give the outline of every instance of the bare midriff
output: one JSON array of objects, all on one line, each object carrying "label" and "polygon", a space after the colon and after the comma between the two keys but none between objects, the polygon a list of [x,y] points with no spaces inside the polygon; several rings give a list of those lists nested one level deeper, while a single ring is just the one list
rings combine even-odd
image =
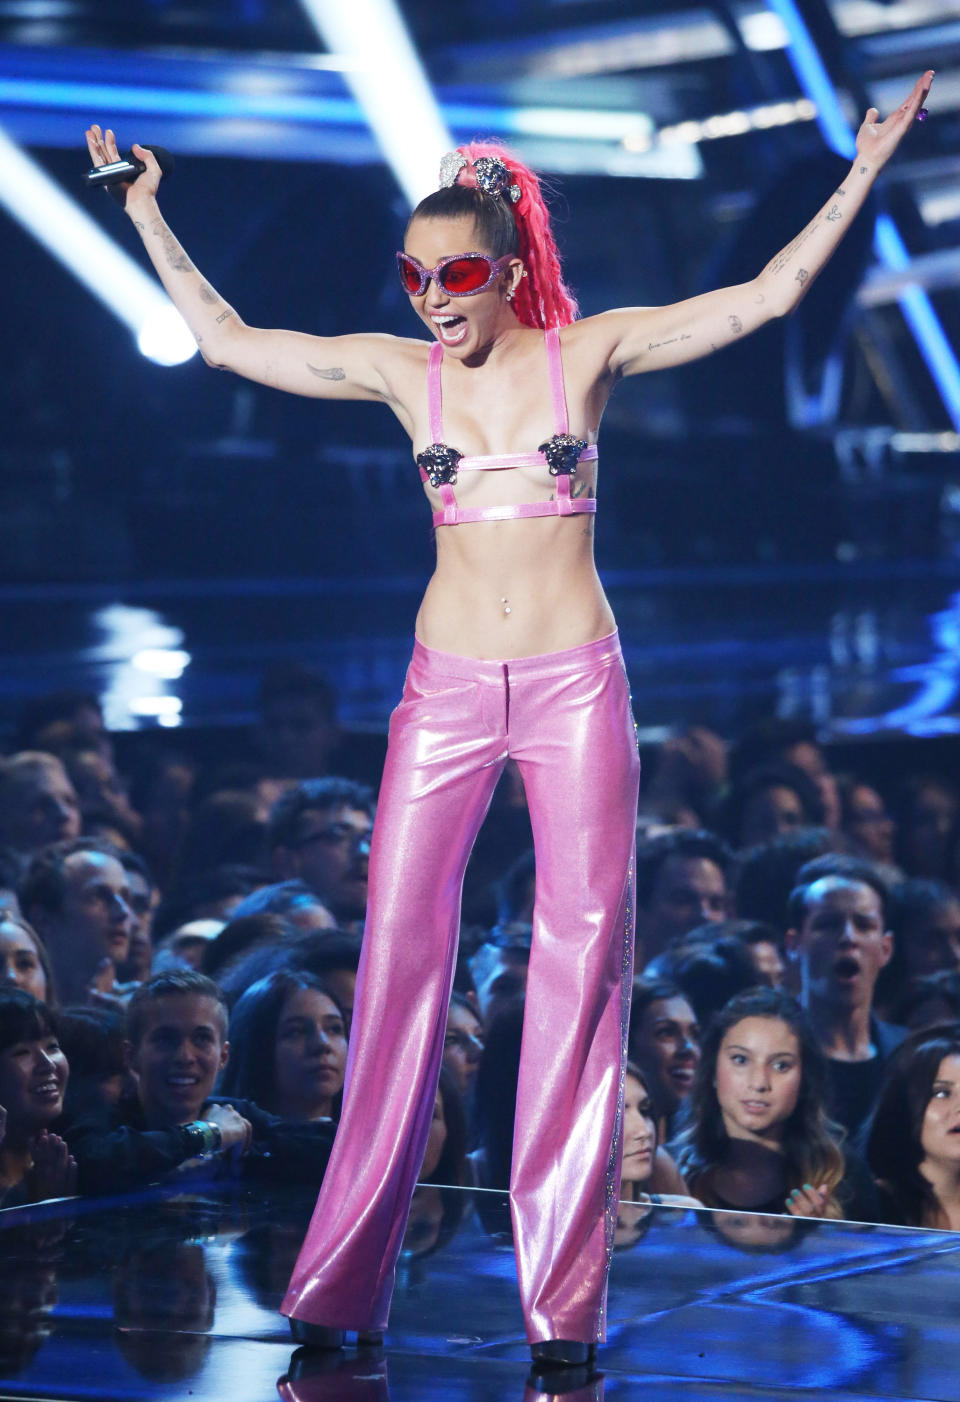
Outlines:
[{"label": "bare midriff", "polygon": [[593,516],[583,515],[465,523],[436,529],[437,563],[417,616],[416,635],[424,645],[448,653],[485,660],[507,660],[568,649],[609,635],[615,628],[614,617],[599,580],[593,557]]}]

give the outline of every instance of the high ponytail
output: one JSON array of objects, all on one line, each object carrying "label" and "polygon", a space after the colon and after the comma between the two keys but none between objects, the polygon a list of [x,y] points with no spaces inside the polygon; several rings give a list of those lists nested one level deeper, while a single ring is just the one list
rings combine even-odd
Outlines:
[{"label": "high ponytail", "polygon": [[[497,258],[513,252],[522,260],[526,274],[517,287],[513,305],[521,324],[544,329],[568,325],[578,317],[577,301],[564,282],[558,252],[538,176],[506,148],[496,143],[472,142],[456,148],[468,160],[455,185],[443,188],[423,200],[414,211],[410,220],[473,214],[488,251]],[[520,196],[516,204],[503,197],[484,194],[471,182],[473,162],[482,157],[495,157],[508,167],[513,183],[519,186]]]}]

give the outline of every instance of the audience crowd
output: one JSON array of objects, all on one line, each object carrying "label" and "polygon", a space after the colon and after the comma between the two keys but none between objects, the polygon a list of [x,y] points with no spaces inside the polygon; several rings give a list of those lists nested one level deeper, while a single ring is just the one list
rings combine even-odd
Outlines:
[{"label": "audience crowd", "polygon": [[[0,762],[0,1201],[4,1206],[212,1175],[316,1186],[324,1173],[340,1112],[364,919],[375,789],[349,775],[329,684],[306,670],[288,669],[263,685],[261,736],[242,760],[216,768],[168,748],[142,755],[123,773],[94,696],[54,694],[29,707],[15,747]],[[729,745],[702,729],[668,742],[650,758],[638,817],[635,969],[624,1102],[624,1175],[618,1241],[634,1239],[650,1202],[960,1229],[960,791],[941,773],[905,773],[887,795],[864,773],[835,773],[811,726],[771,719]],[[422,1169],[421,1228],[434,1243],[452,1209],[441,1190],[453,1186],[507,1187],[535,884],[535,860],[519,774],[509,769],[466,875],[460,950],[431,1133]]]}]

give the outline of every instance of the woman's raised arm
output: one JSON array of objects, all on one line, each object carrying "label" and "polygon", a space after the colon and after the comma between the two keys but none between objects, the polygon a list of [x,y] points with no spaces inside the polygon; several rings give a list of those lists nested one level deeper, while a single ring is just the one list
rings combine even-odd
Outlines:
[{"label": "woman's raised arm", "polygon": [[[204,360],[210,365],[280,389],[310,397],[394,401],[384,373],[384,362],[401,343],[394,337],[372,334],[322,337],[291,331],[247,327],[235,310],[204,279],[165,222],[156,199],[162,171],[151,151],[135,143],[132,150],[147,168],[135,181],[120,186],[125,196],[125,210],[141,236],[147,252],[169,296],[189,326]],[[114,133],[94,125],[85,133],[92,162],[98,166],[120,158]]]},{"label": "woman's raised arm", "polygon": [[625,308],[586,319],[576,334],[594,337],[612,375],[626,375],[669,367],[701,358],[745,336],[771,320],[791,313],[797,306],[835,250],[878,175],[912,125],[929,92],[934,73],[929,69],[917,82],[907,99],[881,124],[877,109],[870,108],[856,139],[856,157],[846,178],[802,232],[773,258],[753,281],[707,293],[663,308]]}]

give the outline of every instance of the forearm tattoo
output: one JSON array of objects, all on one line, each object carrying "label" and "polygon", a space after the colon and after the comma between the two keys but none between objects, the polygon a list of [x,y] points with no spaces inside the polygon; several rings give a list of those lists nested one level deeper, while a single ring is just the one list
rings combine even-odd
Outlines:
[{"label": "forearm tattoo", "polygon": [[341,381],[346,378],[345,371],[340,367],[318,368],[307,362],[307,369],[318,378],[333,381]]},{"label": "forearm tattoo", "polygon": [[792,260],[795,255],[816,230],[819,220],[819,215],[784,249],[772,260],[767,269],[772,275],[777,275],[783,271]]},{"label": "forearm tattoo", "polygon": [[809,278],[809,274],[808,270],[804,268],[800,268],[797,273],[795,279],[801,286],[805,285]]},{"label": "forearm tattoo", "polygon": [[835,202],[827,213],[825,217],[828,222],[837,222],[843,217],[839,205]]},{"label": "forearm tattoo", "polygon": [[736,335],[740,335],[743,330],[743,324],[739,317],[735,315],[728,316],[728,321],[732,331]]},{"label": "forearm tattoo", "polygon": [[199,294],[202,301],[209,305],[215,305],[220,299],[210,286],[206,283],[202,283],[199,289]]},{"label": "forearm tattoo", "polygon": [[216,318],[216,324],[220,324],[230,317],[235,315],[233,309],[228,308]]},{"label": "forearm tattoo", "polygon": [[170,230],[161,219],[156,219],[151,227],[154,235],[160,238],[168,266],[175,270],[182,271],[193,271],[193,265],[183,249]]}]

